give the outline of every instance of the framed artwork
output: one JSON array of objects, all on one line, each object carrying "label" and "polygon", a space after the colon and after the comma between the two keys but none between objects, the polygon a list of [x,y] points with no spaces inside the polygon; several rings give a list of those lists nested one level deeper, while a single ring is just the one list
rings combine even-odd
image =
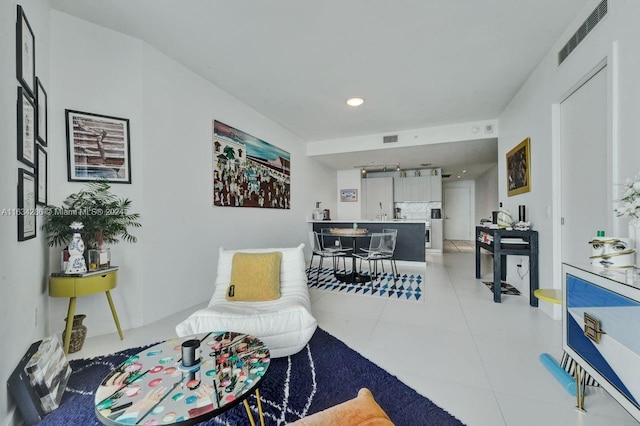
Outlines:
[{"label": "framed artwork", "polygon": [[24,169],[19,169],[18,192],[18,209],[20,213],[17,217],[18,221],[18,241],[24,241],[36,237],[36,213],[35,208],[36,204],[36,180],[34,174]]},{"label": "framed artwork", "polygon": [[48,123],[47,116],[47,94],[39,78],[36,78],[36,83],[37,87],[36,94],[36,133],[37,139],[43,146],[47,146]]},{"label": "framed artwork", "polygon": [[17,156],[18,160],[31,167],[35,167],[35,107],[32,100],[23,87],[18,87],[18,106],[17,119],[18,123],[17,136]]},{"label": "framed artwork", "polygon": [[46,205],[48,200],[47,167],[47,154],[45,150],[41,145],[37,145],[37,180],[36,203],[40,205]]},{"label": "framed artwork", "polygon": [[129,119],[71,110],[65,110],[66,116],[67,154],[68,181],[76,181],[83,182],[99,180],[106,180],[113,183],[131,183],[130,140]]},{"label": "framed artwork", "polygon": [[343,202],[355,202],[358,200],[357,193],[357,189],[341,189],[340,192],[340,201]]},{"label": "framed artwork", "polygon": [[35,75],[35,38],[33,32],[22,7],[18,4],[17,9],[16,34],[16,63],[17,79],[30,96],[34,97],[36,84]]},{"label": "framed artwork", "polygon": [[213,205],[229,207],[250,207],[284,209],[290,209],[290,153],[260,139],[218,121],[213,121]]},{"label": "framed artwork", "polygon": [[530,191],[530,138],[526,138],[514,148],[507,153],[506,157],[508,196],[512,196]]}]

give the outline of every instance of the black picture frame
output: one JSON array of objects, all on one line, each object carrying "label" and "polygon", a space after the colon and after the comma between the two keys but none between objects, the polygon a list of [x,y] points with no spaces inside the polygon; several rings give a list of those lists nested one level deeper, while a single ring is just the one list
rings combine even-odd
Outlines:
[{"label": "black picture frame", "polygon": [[16,72],[18,81],[31,97],[34,97],[36,84],[35,63],[35,36],[22,7],[17,4],[16,37]]},{"label": "black picture frame", "polygon": [[19,173],[17,199],[18,197],[18,213],[17,217],[18,223],[18,241],[25,241],[36,237],[37,230],[36,217],[36,179],[34,174],[24,169],[18,169]]},{"label": "black picture frame", "polygon": [[99,180],[105,180],[112,183],[131,183],[130,127],[129,119],[66,109],[67,160],[68,182],[87,182]]},{"label": "black picture frame", "polygon": [[36,134],[38,142],[44,146],[47,146],[48,132],[48,117],[47,94],[41,81],[40,78],[36,77]]},{"label": "black picture frame", "polygon": [[36,175],[37,179],[36,192],[37,197],[36,200],[36,204],[41,205],[46,205],[48,202],[48,180],[47,173],[48,165],[47,152],[42,146],[38,145],[37,148],[37,170]]},{"label": "black picture frame", "polygon": [[23,87],[18,86],[17,115],[17,159],[30,167],[35,167],[36,146],[35,133],[35,107],[34,102]]}]

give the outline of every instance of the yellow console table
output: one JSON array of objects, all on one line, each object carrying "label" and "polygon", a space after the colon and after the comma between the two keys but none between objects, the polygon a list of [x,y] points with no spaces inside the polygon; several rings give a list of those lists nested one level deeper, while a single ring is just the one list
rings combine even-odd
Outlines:
[{"label": "yellow console table", "polygon": [[52,297],[69,297],[69,302],[64,343],[64,351],[66,355],[69,349],[73,319],[75,310],[76,300],[75,298],[105,292],[121,341],[123,336],[116,310],[113,303],[110,291],[117,286],[117,274],[118,266],[79,275],[52,274],[49,281],[49,295]]}]

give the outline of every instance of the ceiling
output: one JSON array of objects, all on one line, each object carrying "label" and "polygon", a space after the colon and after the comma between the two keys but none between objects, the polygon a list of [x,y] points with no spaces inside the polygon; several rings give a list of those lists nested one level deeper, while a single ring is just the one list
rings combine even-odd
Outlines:
[{"label": "ceiling", "polygon": [[[402,0],[270,0],[99,0],[51,0],[53,8],[143,40],[308,142],[492,119],[498,118],[518,90],[571,21],[586,4],[588,0]],[[476,158],[455,158],[462,150],[452,147],[439,159],[431,150],[447,150],[436,145],[422,148],[419,160],[429,157],[434,166],[443,166],[445,162],[461,164]],[[357,156],[341,154],[324,160],[333,167],[336,162],[359,165],[342,158],[357,160]],[[344,101],[351,96],[365,97],[366,103],[359,108],[348,107]],[[390,151],[386,150],[370,161],[382,163]],[[407,157],[416,163],[416,155],[406,151]],[[481,152],[488,152],[485,141]],[[495,149],[493,161],[497,159],[497,143]]]},{"label": "ceiling", "polygon": [[496,163],[497,153],[497,142],[496,138],[436,144],[426,146],[419,146],[383,149],[367,151],[315,156],[313,157],[324,163],[329,164],[336,170],[344,170],[352,168],[365,168],[366,172],[377,171],[394,171],[398,165],[402,169],[419,169],[435,167],[441,167],[443,175],[451,174],[451,179],[457,179],[457,175],[462,179],[475,179],[483,174]]}]

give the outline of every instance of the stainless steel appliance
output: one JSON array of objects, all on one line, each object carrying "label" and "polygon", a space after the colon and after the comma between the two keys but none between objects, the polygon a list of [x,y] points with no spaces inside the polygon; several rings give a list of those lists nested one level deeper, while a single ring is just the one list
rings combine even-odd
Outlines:
[{"label": "stainless steel appliance", "polygon": [[432,244],[431,243],[431,222],[429,221],[425,221],[425,248],[431,248]]}]

